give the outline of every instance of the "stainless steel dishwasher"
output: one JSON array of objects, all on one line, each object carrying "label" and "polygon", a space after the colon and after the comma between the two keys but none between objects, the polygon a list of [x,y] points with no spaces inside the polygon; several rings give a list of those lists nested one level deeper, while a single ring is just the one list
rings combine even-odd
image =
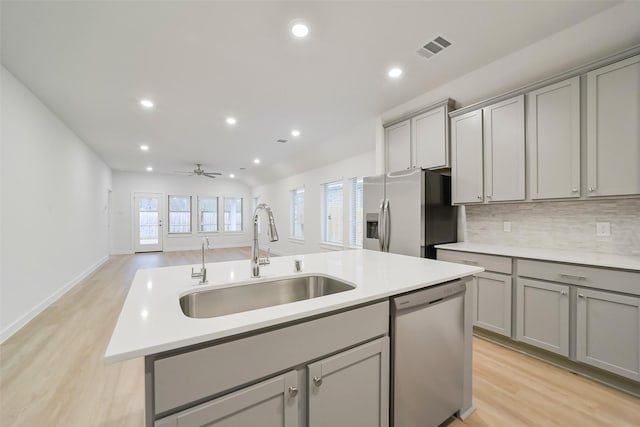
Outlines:
[{"label": "stainless steel dishwasher", "polygon": [[467,280],[462,279],[403,295],[393,299],[392,310],[392,367],[392,399],[393,405],[392,426],[397,427],[433,427],[438,426],[460,410],[463,401],[464,343],[464,295]]}]

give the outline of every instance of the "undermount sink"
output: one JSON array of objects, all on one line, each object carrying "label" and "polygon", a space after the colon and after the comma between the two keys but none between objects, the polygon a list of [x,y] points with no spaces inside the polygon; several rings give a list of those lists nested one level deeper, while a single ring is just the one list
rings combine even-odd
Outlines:
[{"label": "undermount sink", "polygon": [[196,318],[209,318],[247,311],[330,295],[354,289],[352,285],[329,277],[314,275],[296,277],[255,283],[224,288],[194,292],[180,297],[180,305],[184,314],[189,317]]}]

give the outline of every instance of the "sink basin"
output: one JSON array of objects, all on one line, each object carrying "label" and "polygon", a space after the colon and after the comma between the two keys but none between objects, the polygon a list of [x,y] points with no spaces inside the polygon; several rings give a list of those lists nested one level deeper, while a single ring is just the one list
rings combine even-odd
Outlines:
[{"label": "sink basin", "polygon": [[189,317],[196,318],[209,318],[305,300],[342,292],[354,289],[354,286],[338,280],[323,276],[315,275],[311,276],[303,276],[216,289],[194,292],[180,297],[180,305],[184,314]]}]

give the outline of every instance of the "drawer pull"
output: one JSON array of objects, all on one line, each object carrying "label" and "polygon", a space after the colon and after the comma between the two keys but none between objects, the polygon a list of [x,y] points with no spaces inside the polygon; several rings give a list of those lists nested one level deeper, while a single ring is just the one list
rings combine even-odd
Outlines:
[{"label": "drawer pull", "polygon": [[586,277],[582,276],[567,274],[561,273],[560,276],[568,279],[579,280],[586,280]]},{"label": "drawer pull", "polygon": [[559,294],[563,295],[567,295],[567,292],[563,290],[559,292],[561,293]]},{"label": "drawer pull", "polygon": [[466,260],[462,260],[462,261],[464,264],[475,265],[479,265],[479,263],[475,261]]},{"label": "drawer pull", "polygon": [[584,294],[578,294],[578,297],[583,298],[585,298]]}]

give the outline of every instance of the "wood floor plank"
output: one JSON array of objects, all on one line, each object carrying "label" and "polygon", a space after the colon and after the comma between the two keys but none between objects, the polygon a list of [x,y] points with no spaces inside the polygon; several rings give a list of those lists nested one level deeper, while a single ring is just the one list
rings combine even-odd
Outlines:
[{"label": "wood floor plank", "polygon": [[[142,426],[144,421],[144,368],[142,358],[105,366],[103,356],[135,272],[141,268],[200,263],[200,251],[185,251],[113,256],[97,271],[62,297],[0,346],[0,426],[99,426]],[[492,343],[476,338],[474,342],[474,402],[477,411],[464,422],[457,420],[449,425],[478,427],[497,426],[604,426],[627,427],[640,425],[640,400],[566,371]],[[207,262],[250,259],[250,247],[207,250]]]}]

